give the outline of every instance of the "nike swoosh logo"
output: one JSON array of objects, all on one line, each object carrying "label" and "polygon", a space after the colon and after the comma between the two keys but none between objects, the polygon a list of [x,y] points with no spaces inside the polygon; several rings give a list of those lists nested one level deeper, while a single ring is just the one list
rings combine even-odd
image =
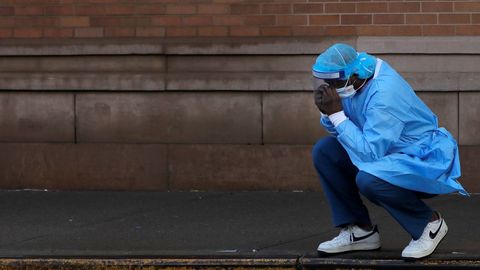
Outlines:
[{"label": "nike swoosh logo", "polygon": [[366,235],[359,237],[357,237],[353,234],[355,233],[352,233],[352,242],[354,242],[362,240],[367,238],[371,236],[377,232],[378,231],[376,227],[375,225],[375,227],[372,231],[372,232]]},{"label": "nike swoosh logo", "polygon": [[441,226],[442,228],[443,223],[443,219],[442,218],[441,223],[436,232],[434,234],[431,230],[429,233],[429,235],[431,239],[435,239],[435,238],[440,230]]}]

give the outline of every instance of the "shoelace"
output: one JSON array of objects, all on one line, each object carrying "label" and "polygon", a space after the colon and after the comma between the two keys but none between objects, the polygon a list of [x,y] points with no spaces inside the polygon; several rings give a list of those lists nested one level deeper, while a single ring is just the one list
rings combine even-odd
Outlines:
[{"label": "shoelace", "polygon": [[352,229],[353,229],[351,225],[349,225],[341,230],[339,235],[332,239],[331,242],[343,242],[347,243],[347,242],[351,241],[350,237]]}]

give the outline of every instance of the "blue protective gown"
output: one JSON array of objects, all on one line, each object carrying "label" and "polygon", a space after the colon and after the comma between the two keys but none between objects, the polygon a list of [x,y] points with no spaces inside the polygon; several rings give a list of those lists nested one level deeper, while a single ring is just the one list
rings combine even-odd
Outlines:
[{"label": "blue protective gown", "polygon": [[417,97],[414,91],[406,81],[392,68],[385,62],[378,58],[374,77],[367,83],[353,97],[342,99],[344,113],[349,118],[335,127],[327,117],[321,117],[321,123],[341,144],[346,150],[354,165],[360,170],[369,173],[394,185],[413,190],[434,194],[443,194],[457,192],[466,195],[468,194],[457,181],[461,174],[458,147],[454,137],[444,128],[439,128],[436,115]]}]

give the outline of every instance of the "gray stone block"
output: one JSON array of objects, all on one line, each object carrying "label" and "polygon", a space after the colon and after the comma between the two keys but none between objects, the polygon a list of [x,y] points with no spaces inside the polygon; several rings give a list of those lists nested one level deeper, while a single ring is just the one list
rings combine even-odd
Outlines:
[{"label": "gray stone block", "polygon": [[261,99],[259,94],[231,93],[141,93],[137,94],[103,93],[101,94],[82,94],[77,96],[77,123],[78,141],[83,142],[174,143],[261,143]]},{"label": "gray stone block", "polygon": [[170,145],[169,150],[169,165],[170,185],[172,191],[207,190],[320,190],[320,184],[311,160],[311,147],[296,145],[275,145],[253,146],[231,145]]},{"label": "gray stone block", "polygon": [[266,93],[263,97],[263,131],[265,144],[277,143],[282,144],[313,144],[321,137],[328,134],[321,126],[319,122],[320,117],[320,113],[317,107],[315,106],[312,92],[299,92],[297,93]]},{"label": "gray stone block", "polygon": [[123,73],[118,73],[29,73],[0,73],[0,88],[6,90],[47,90],[66,91],[79,90],[92,91],[96,90],[111,91],[156,91],[165,89],[165,81],[163,73],[149,74],[151,73]]},{"label": "gray stone block", "polygon": [[416,91],[441,91],[445,92],[452,91],[459,91],[460,77],[459,73],[440,73],[418,72],[399,72],[403,77],[412,87]]},{"label": "gray stone block", "polygon": [[465,145],[480,145],[480,105],[480,92],[473,92],[471,93],[460,93],[459,100],[459,132],[460,144]]},{"label": "gray stone block", "polygon": [[166,89],[178,91],[187,90],[202,90],[206,91],[217,90],[229,90],[252,91],[283,91],[312,90],[311,76],[310,72],[231,72],[233,73],[207,72],[201,73],[184,73],[168,74]]},{"label": "gray stone block", "polygon": [[418,93],[417,94],[433,112],[437,115],[440,127],[444,127],[458,140],[458,93],[449,93],[427,92]]},{"label": "gray stone block", "polygon": [[22,93],[2,92],[0,95],[0,141],[7,142],[73,142],[75,137],[74,130],[74,99],[73,94],[59,93]]},{"label": "gray stone block", "polygon": [[25,189],[80,190],[145,190],[164,191],[168,190],[166,156],[166,146],[162,145],[130,144],[10,144],[0,143],[0,189]]},{"label": "gray stone block", "polygon": [[459,180],[459,181],[466,190],[471,193],[480,193],[480,182],[478,181],[478,177],[480,174],[480,159],[478,158],[478,154],[480,151],[480,146],[461,146],[459,150],[461,163],[462,175]]},{"label": "gray stone block", "polygon": [[313,64],[315,63],[315,56],[310,56],[298,55],[292,56],[288,55],[280,56],[258,56],[260,55],[252,56],[247,55],[243,56],[170,56],[168,59],[168,71],[173,73],[178,72],[253,72],[299,71],[309,73]]},{"label": "gray stone block", "polygon": [[381,55],[380,58],[386,61],[399,72],[407,72],[414,73],[418,72],[425,73],[448,73],[473,72],[478,72],[478,64],[480,61],[480,55],[411,55],[413,54],[405,55],[396,55],[390,54],[388,55]]},{"label": "gray stone block", "polygon": [[145,73],[161,73],[165,71],[165,57],[158,55],[141,56],[131,55],[122,56],[84,56],[80,57],[70,56],[52,56],[30,57],[6,57],[0,58],[0,73],[13,72],[36,73],[93,73],[116,72]]},{"label": "gray stone block", "polygon": [[369,37],[358,37],[356,42],[358,50],[372,53],[383,54],[395,53],[396,54],[453,54],[457,53],[466,54],[480,54],[480,38],[477,36],[459,36],[417,37],[377,37],[371,36]]}]

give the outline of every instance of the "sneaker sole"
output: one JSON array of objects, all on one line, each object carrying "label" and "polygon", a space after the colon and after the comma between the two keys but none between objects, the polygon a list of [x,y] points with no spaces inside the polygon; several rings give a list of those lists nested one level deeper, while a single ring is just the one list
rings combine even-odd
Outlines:
[{"label": "sneaker sole", "polygon": [[418,260],[421,260],[427,258],[434,253],[436,249],[441,243],[447,234],[448,232],[448,228],[447,226],[445,234],[443,236],[439,241],[436,246],[431,252],[426,255],[417,258],[415,257],[403,257],[402,255],[402,259],[406,262],[414,262]]},{"label": "sneaker sole", "polygon": [[329,251],[319,250],[317,248],[317,253],[319,257],[324,257],[326,256],[339,254],[352,252],[361,251],[376,251],[381,249],[381,245],[377,245],[373,246],[370,244],[366,245],[365,243],[358,243],[360,244],[348,246],[348,248],[333,250]]}]

